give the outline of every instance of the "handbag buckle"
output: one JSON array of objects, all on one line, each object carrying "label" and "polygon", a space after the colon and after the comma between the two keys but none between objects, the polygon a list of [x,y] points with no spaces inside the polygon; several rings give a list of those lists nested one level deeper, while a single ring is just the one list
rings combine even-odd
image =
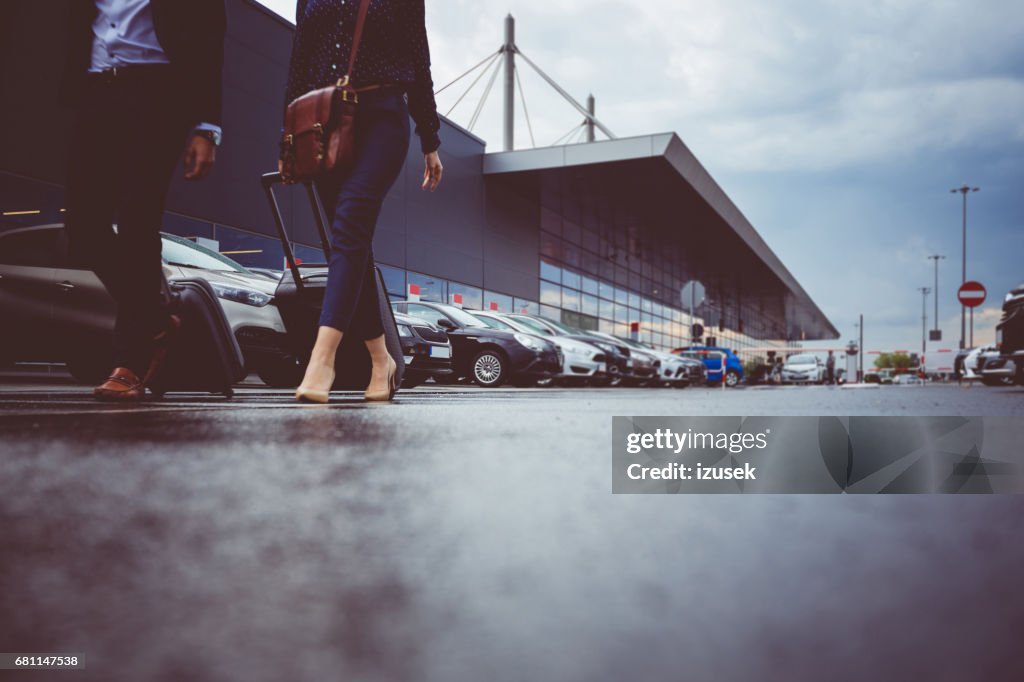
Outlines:
[{"label": "handbag buckle", "polygon": [[320,162],[325,158],[326,148],[324,137],[324,129],[322,123],[317,122],[312,126],[316,136],[318,145],[317,161]]}]

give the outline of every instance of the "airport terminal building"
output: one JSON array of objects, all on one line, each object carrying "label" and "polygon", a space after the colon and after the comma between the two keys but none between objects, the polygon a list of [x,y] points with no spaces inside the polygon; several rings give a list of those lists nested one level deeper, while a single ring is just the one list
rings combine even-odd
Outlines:
[{"label": "airport terminal building", "polygon": [[[413,284],[421,299],[452,302],[458,293],[465,307],[540,313],[582,327],[627,336],[636,328],[640,338],[667,349],[690,344],[690,323],[699,320],[718,344],[740,349],[810,339],[836,339],[839,333],[676,134],[668,133],[489,154],[485,141],[442,116],[441,153],[446,178],[435,194],[419,190],[424,160],[414,139],[404,171],[386,200],[377,226],[375,253],[394,299],[405,298]],[[202,239],[246,266],[283,269],[284,257],[260,183],[261,173],[274,169],[293,25],[251,0],[228,0],[229,24],[225,63],[224,138],[213,177],[197,185],[176,179],[169,195],[164,231],[186,237]],[[68,117],[56,101],[64,54],[54,41],[55,5],[31,0],[4,2],[0,129],[0,230],[62,221]],[[298,256],[307,262],[323,260],[304,193],[292,187],[279,196]],[[692,318],[680,303],[679,290],[690,279],[706,286],[707,299]]]}]

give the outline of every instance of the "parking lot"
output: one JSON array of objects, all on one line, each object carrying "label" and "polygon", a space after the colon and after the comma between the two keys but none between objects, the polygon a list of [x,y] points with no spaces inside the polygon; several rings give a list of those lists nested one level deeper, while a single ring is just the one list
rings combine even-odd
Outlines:
[{"label": "parking lot", "polygon": [[945,386],[864,388],[508,389],[433,387],[401,392],[395,404],[365,404],[358,394],[338,394],[329,406],[295,405],[286,391],[242,387],[234,401],[187,394],[139,406],[102,405],[58,375],[5,376],[0,403],[3,474],[0,478],[0,610],[7,651],[80,652],[88,669],[39,679],[114,680],[618,680],[628,676],[717,679],[865,679],[898,673],[900,679],[997,679],[1016,660],[1023,600],[1017,587],[1024,551],[1018,540],[1022,499],[915,496],[742,497],[612,496],[609,473],[610,416],[621,414],[1024,414],[1024,390]]}]

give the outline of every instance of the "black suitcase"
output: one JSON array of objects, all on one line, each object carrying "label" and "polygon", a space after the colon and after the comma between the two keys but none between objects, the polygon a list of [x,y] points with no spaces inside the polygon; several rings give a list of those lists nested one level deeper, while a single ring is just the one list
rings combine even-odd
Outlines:
[{"label": "black suitcase", "polygon": [[[323,263],[297,263],[283,221],[282,215],[273,190],[274,185],[281,183],[279,173],[268,173],[261,179],[288,265],[275,294],[275,300],[287,332],[292,351],[304,361],[308,361],[317,333],[327,277],[327,265]],[[346,391],[363,391],[370,382],[371,362],[363,340],[354,335],[344,335],[338,350],[335,364],[336,378],[332,389]],[[400,339],[391,304],[381,272],[375,265],[381,319],[388,351],[396,363],[396,387],[401,385],[405,367]],[[330,248],[323,207],[315,187],[312,183],[304,183],[325,256],[329,256]]]},{"label": "black suitcase", "polygon": [[169,311],[181,318],[182,325],[169,350],[168,355],[159,373],[151,379],[148,387],[159,398],[166,393],[179,391],[219,393],[229,398],[233,397],[233,385],[244,379],[246,375],[242,353],[229,325],[220,302],[213,289],[205,279],[197,278],[169,282],[165,291]]}]

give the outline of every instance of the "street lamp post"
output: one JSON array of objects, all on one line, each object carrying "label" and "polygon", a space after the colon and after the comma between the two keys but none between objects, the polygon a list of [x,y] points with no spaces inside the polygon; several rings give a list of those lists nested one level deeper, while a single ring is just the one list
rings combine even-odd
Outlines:
[{"label": "street lamp post", "polygon": [[926,302],[928,294],[932,291],[927,287],[919,287],[918,289],[922,294],[922,359],[926,353],[926,323],[927,319],[926,314]]},{"label": "street lamp post", "polygon": [[[962,214],[962,284],[966,282],[966,236],[967,214],[967,194],[980,191],[980,188],[974,187],[965,184],[958,188],[951,189],[950,193],[958,193],[962,194],[963,203]],[[961,330],[960,349],[965,349],[966,323],[966,307],[961,305]]]},{"label": "street lamp post", "polygon": [[864,349],[864,329],[863,314],[859,315],[859,322],[853,324],[858,328],[859,343],[858,366],[858,370],[857,383],[862,382],[864,376],[863,361],[865,352]]},{"label": "street lamp post", "polygon": [[934,287],[933,291],[934,295],[934,329],[937,333],[939,329],[938,304],[939,299],[938,290],[938,268],[939,260],[947,258],[943,255],[935,254],[928,256],[928,259],[933,260],[935,266],[934,270],[935,272]]}]

